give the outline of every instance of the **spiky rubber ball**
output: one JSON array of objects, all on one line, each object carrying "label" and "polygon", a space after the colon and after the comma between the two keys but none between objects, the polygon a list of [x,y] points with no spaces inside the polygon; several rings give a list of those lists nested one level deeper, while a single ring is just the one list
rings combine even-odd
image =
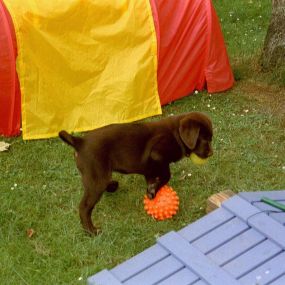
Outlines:
[{"label": "spiky rubber ball", "polygon": [[172,218],[177,212],[179,208],[179,198],[176,192],[170,186],[166,185],[159,189],[154,199],[150,200],[146,195],[144,198],[144,208],[148,214],[157,220],[163,220]]}]

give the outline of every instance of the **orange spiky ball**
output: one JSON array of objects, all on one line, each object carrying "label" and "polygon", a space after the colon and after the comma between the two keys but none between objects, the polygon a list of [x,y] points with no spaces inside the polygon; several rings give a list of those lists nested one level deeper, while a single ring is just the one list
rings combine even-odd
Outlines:
[{"label": "orange spiky ball", "polygon": [[149,215],[158,220],[163,220],[171,218],[177,213],[179,206],[179,198],[177,194],[170,186],[166,185],[159,189],[154,199],[150,200],[146,195],[144,198],[144,208]]}]

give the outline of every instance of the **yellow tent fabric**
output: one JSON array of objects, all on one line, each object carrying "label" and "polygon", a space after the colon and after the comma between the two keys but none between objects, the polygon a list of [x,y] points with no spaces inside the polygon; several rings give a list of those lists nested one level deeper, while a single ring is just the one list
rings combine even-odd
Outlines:
[{"label": "yellow tent fabric", "polygon": [[22,130],[24,139],[35,139],[56,136],[59,130],[64,129],[71,131],[85,131],[113,123],[134,121],[150,116],[161,114],[161,110],[157,87],[157,51],[155,30],[149,0],[9,0],[4,0],[15,25],[18,49],[17,70],[21,86],[22,102]]}]

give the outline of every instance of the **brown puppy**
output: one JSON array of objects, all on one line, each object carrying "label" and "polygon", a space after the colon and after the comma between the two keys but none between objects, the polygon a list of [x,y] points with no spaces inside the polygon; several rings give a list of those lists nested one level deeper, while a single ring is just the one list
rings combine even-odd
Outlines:
[{"label": "brown puppy", "polygon": [[147,183],[147,194],[149,198],[154,198],[158,189],[167,183],[171,177],[169,166],[170,162],[176,162],[185,156],[189,156],[193,152],[205,159],[213,154],[211,144],[213,132],[210,118],[203,113],[193,112],[177,116],[173,116],[154,122],[122,124],[115,124],[100,128],[92,131],[82,138],[72,136],[65,131],[59,133],[60,138],[75,149],[75,158],[77,166],[81,174],[84,187],[84,194],[79,207],[81,222],[86,231],[93,234],[97,234],[98,230],[94,227],[91,217],[92,211],[95,205],[99,200],[104,191],[113,192],[118,188],[118,181],[112,181],[112,172],[115,171],[126,174],[131,173],[143,174]]}]

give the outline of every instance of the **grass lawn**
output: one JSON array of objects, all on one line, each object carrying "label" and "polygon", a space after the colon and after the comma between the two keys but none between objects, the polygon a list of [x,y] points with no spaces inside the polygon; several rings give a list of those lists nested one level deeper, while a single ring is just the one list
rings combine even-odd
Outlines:
[{"label": "grass lawn", "polygon": [[[142,177],[135,175],[128,176],[118,175],[120,183],[120,190],[114,194],[106,193],[94,212],[93,219],[103,230],[102,234],[93,239],[85,235],[80,226],[77,207],[81,196],[81,182],[73,160],[73,150],[57,139],[30,141],[24,141],[20,138],[4,139],[11,144],[10,151],[0,153],[0,200],[0,284],[85,284],[87,277],[105,268],[111,268],[154,244],[157,237],[171,230],[177,230],[205,215],[206,200],[211,194],[228,189],[236,191],[274,190],[285,189],[285,114],[285,97],[284,77],[261,72],[258,63],[270,15],[270,0],[239,0],[233,1],[215,0],[214,3],[221,22],[228,51],[237,82],[233,89],[224,93],[211,95],[204,92],[177,101],[163,108],[163,116],[194,110],[207,112],[213,119],[215,136],[213,144],[215,154],[206,166],[197,167],[191,164],[190,160],[185,159],[172,166],[172,177],[170,184],[178,193],[181,203],[179,214],[169,221],[157,222],[146,215],[143,208],[143,198],[146,186]],[[30,238],[27,232],[30,228],[34,231]]]}]

